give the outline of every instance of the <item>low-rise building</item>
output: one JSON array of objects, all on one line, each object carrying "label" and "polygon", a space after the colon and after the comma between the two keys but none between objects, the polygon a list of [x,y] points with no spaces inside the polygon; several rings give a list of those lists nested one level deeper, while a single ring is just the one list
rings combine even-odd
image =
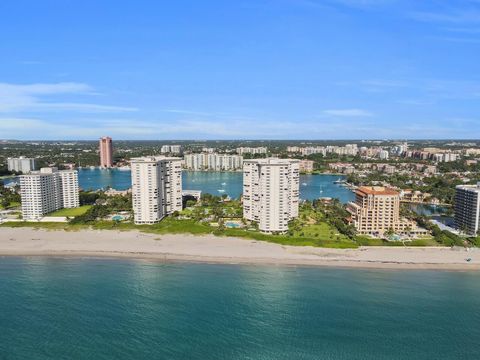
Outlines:
[{"label": "low-rise building", "polygon": [[302,173],[309,173],[313,172],[314,168],[314,161],[310,160],[307,160],[303,159],[305,160],[300,160],[299,165],[299,171]]}]

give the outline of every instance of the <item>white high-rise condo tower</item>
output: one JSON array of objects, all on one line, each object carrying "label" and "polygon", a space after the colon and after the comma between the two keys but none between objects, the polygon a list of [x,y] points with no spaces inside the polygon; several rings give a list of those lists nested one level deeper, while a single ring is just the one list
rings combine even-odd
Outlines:
[{"label": "white high-rise condo tower", "polygon": [[288,229],[288,222],[292,219],[298,216],[299,198],[299,160],[268,158],[266,159],[245,160],[243,164],[243,210],[244,218],[258,223],[260,231],[268,233],[285,233]]},{"label": "white high-rise condo tower", "polygon": [[79,206],[79,196],[78,175],[76,170],[67,170],[59,171],[55,168],[43,168],[39,171],[36,171],[20,177],[20,182],[23,220],[37,220],[49,213],[62,208],[74,208]]},{"label": "white high-rise condo tower", "polygon": [[161,156],[151,156],[153,157],[132,158],[131,163],[132,191],[132,196],[134,216],[134,220],[136,224],[153,224],[159,222],[163,217],[176,211],[182,211],[182,158],[169,158]]}]

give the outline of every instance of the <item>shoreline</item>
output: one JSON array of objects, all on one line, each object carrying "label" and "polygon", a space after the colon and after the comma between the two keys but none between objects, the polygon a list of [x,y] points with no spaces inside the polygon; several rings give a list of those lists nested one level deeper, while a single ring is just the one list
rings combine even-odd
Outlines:
[{"label": "shoreline", "polygon": [[426,270],[480,270],[480,248],[471,249],[438,247],[361,247],[357,249],[337,249],[282,245],[266,242],[230,237],[219,237],[212,235],[191,235],[185,234],[159,235],[142,233],[137,231],[91,230],[82,230],[74,232],[25,228],[0,228],[0,257],[75,257],[133,259],[141,259],[168,262],[185,262],[219,264],[301,266],[405,270],[409,269]]}]

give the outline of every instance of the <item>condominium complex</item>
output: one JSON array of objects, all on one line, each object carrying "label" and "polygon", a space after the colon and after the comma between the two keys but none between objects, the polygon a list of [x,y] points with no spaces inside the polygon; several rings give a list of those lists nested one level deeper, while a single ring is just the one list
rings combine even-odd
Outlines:
[{"label": "condominium complex", "polygon": [[392,189],[378,186],[372,187],[360,187],[355,191],[356,197],[355,202],[351,202],[347,205],[347,209],[351,215],[351,220],[356,229],[359,234],[363,234],[377,236],[383,236],[386,232],[391,231],[397,234],[427,234],[426,230],[417,227],[416,222],[400,218],[400,197],[398,192]]},{"label": "condominium complex", "polygon": [[243,213],[245,219],[257,222],[260,231],[268,233],[285,233],[288,229],[288,222],[292,219],[298,216],[299,196],[299,161],[295,160],[272,158],[267,159],[245,160],[243,167]]},{"label": "condominium complex", "polygon": [[309,173],[313,172],[314,166],[314,161],[310,160],[301,160],[299,163],[299,171],[302,173]]},{"label": "condominium complex", "polygon": [[340,155],[357,155],[358,151],[359,151],[356,144],[347,144],[344,146],[306,146],[308,147],[288,146],[287,148],[287,152],[296,153],[300,153],[305,156],[316,154],[320,154],[325,156],[329,153],[334,153]]},{"label": "condominium complex", "polygon": [[7,166],[9,171],[21,172],[24,174],[35,170],[35,159],[31,158],[20,157],[18,158],[8,158],[7,161]]},{"label": "condominium complex", "polygon": [[113,166],[113,153],[112,138],[108,137],[102,137],[99,142],[100,156],[100,166],[103,168],[109,168]]},{"label": "condominium complex", "polygon": [[201,153],[197,154],[188,154],[184,156],[184,165],[186,169],[197,171],[204,170],[227,171],[242,169],[243,157],[239,155],[220,154],[214,153]]},{"label": "condominium complex", "polygon": [[460,158],[459,154],[453,153],[435,153],[437,154],[433,154],[433,160],[436,162],[452,162],[456,161]]},{"label": "condominium complex", "polygon": [[460,231],[470,235],[474,235],[478,234],[479,230],[480,206],[480,182],[476,185],[459,185],[456,187],[455,206],[455,227]]},{"label": "condominium complex", "polygon": [[267,154],[268,150],[266,147],[237,147],[236,150],[237,154],[241,155],[246,154]]},{"label": "condominium complex", "polygon": [[182,146],[180,145],[163,145],[160,150],[162,154],[181,154],[182,152]]},{"label": "condominium complex", "polygon": [[74,208],[79,206],[79,196],[78,175],[76,170],[67,170],[59,171],[55,168],[43,168],[39,171],[31,172],[29,174],[20,176],[20,184],[23,220],[37,220],[49,213],[62,208]]},{"label": "condominium complex", "polygon": [[403,144],[399,144],[393,147],[392,152],[398,156],[400,156],[408,151],[408,143],[401,143]]},{"label": "condominium complex", "polygon": [[380,150],[378,154],[378,157],[382,160],[388,160],[389,158],[389,152],[385,150]]},{"label": "condominium complex", "polygon": [[176,211],[182,211],[182,158],[170,158],[161,156],[151,157],[133,158],[131,162],[132,196],[134,216],[134,220],[136,224],[153,224],[159,222],[163,217]]}]

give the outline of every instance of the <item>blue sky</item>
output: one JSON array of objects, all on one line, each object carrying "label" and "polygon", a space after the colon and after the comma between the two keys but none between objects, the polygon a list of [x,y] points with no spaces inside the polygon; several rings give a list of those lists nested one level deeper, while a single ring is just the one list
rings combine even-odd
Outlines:
[{"label": "blue sky", "polygon": [[96,139],[104,134],[119,139],[356,139],[480,138],[480,0],[204,0],[146,1],[80,0],[1,0],[0,5],[0,139]]}]

